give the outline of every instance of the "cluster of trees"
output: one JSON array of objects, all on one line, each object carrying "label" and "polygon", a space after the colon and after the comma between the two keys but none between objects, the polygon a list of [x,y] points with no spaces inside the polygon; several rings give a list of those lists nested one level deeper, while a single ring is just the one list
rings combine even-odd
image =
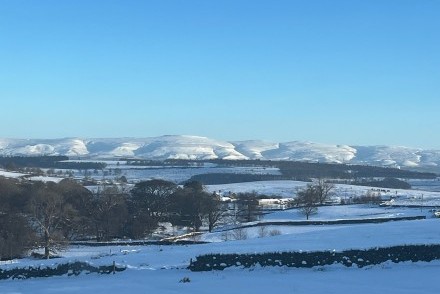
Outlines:
[{"label": "cluster of trees", "polygon": [[69,158],[66,156],[0,156],[0,166],[5,167],[15,168],[34,167],[38,167],[42,168],[51,167],[57,162],[63,161],[67,161]]},{"label": "cluster of trees", "polygon": [[201,182],[206,185],[218,185],[223,184],[238,183],[260,181],[288,180],[289,178],[280,175],[262,174],[249,174],[227,173],[208,173],[202,174],[192,176],[191,179],[193,181],[197,181]]},{"label": "cluster of trees", "polygon": [[138,226],[146,226],[136,229],[140,232],[147,232],[153,228],[157,227],[158,222],[165,221],[172,223],[170,224],[190,227],[194,230],[199,230],[205,220],[211,232],[220,219],[223,212],[221,208],[222,203],[218,197],[205,191],[204,186],[198,182],[191,182],[185,183],[182,188],[172,182],[157,179],[138,183],[131,191],[131,214],[137,221]]},{"label": "cluster of trees", "polygon": [[358,204],[379,204],[382,202],[382,198],[380,194],[381,193],[375,193],[371,191],[367,191],[367,193],[358,197],[354,197],[352,200],[353,203]]},{"label": "cluster of trees", "polygon": [[206,192],[202,184],[195,182],[190,182],[181,187],[171,182],[160,180],[151,180],[138,183],[131,191],[124,191],[114,186],[92,193],[71,179],[65,179],[58,183],[29,182],[10,179],[0,178],[0,255],[0,259],[6,259],[19,256],[27,249],[39,247],[44,248],[44,257],[48,258],[59,247],[71,240],[80,240],[95,239],[101,241],[105,241],[117,238],[129,238],[136,239],[145,237],[157,228],[159,222],[167,221],[175,225],[187,226],[197,230],[205,223],[210,231],[216,226],[222,217],[225,211],[224,203],[216,196]]},{"label": "cluster of trees", "polygon": [[232,206],[230,210],[230,214],[229,215],[233,223],[252,222],[258,220],[263,213],[259,204],[258,200],[265,195],[260,195],[255,192],[243,192],[235,195],[234,203],[232,201]]},{"label": "cluster of trees", "polygon": [[119,160],[123,161],[127,161],[126,162],[127,165],[136,166],[150,166],[171,167],[195,167],[203,165],[203,162],[196,161],[182,160],[177,159],[157,160],[144,160],[138,159],[122,158]]},{"label": "cluster of trees", "polygon": [[[317,213],[319,206],[325,204],[332,194],[335,187],[334,184],[324,180],[325,179],[318,179],[312,184],[308,184],[305,188],[297,190],[297,195],[295,199],[295,205],[300,208],[301,212],[305,215],[307,220],[308,220],[310,216]],[[351,198],[351,203],[360,204],[379,204],[383,201],[380,193],[375,193],[370,190],[363,195],[356,197]],[[347,204],[342,199],[341,204]]]},{"label": "cluster of trees", "polygon": [[411,185],[408,183],[404,181],[394,178],[384,178],[386,179],[378,180],[371,180],[357,181],[351,184],[355,185],[364,186],[378,187],[382,188],[403,189],[411,189]]},{"label": "cluster of trees", "polygon": [[433,173],[419,172],[411,171],[395,168],[387,168],[374,166],[356,165],[337,164],[317,163],[295,162],[280,162],[277,164],[283,175],[299,179],[313,178],[354,179],[378,177],[412,178],[417,179],[435,179],[436,175]]}]

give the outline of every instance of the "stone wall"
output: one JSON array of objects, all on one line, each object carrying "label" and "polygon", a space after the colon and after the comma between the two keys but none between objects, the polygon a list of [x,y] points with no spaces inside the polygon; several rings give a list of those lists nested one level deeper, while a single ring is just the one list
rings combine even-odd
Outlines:
[{"label": "stone wall", "polygon": [[195,260],[191,262],[188,268],[192,271],[203,271],[222,270],[226,268],[235,266],[240,267],[247,268],[255,266],[282,266],[300,268],[311,268],[317,266],[340,264],[349,267],[353,266],[362,267],[372,265],[377,265],[389,261],[397,263],[399,262],[412,261],[412,262],[423,261],[429,262],[435,260],[440,259],[440,244],[435,244],[431,245],[408,245],[360,250],[349,250],[340,252],[332,251],[302,252],[283,252],[252,254],[213,254],[198,256]]}]

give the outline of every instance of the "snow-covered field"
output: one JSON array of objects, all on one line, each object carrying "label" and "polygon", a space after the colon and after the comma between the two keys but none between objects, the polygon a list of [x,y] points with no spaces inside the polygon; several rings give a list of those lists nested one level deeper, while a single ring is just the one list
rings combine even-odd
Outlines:
[{"label": "snow-covered field", "polygon": [[[201,239],[218,242],[196,245],[154,246],[127,246],[93,247],[73,246],[61,254],[62,258],[51,260],[23,259],[1,264],[1,268],[25,267],[31,265],[48,265],[70,261],[87,261],[96,265],[116,263],[127,267],[126,272],[102,276],[94,274],[71,277],[40,278],[21,281],[17,280],[0,281],[0,293],[113,293],[265,293],[272,291],[279,293],[427,293],[438,293],[437,276],[440,269],[440,261],[396,264],[390,262],[379,265],[362,268],[346,268],[339,265],[319,267],[308,269],[297,269],[281,267],[265,268],[258,267],[249,269],[231,268],[221,271],[197,273],[186,269],[191,259],[201,254],[214,253],[245,253],[287,251],[303,251],[359,249],[406,244],[440,244],[440,219],[428,218],[424,220],[410,221],[399,221],[376,224],[310,226],[279,226],[266,228],[279,230],[282,235],[259,237],[256,228],[247,229],[249,238],[245,240],[231,241],[222,241],[220,233],[206,234]],[[315,218],[328,219],[342,219],[420,215],[420,209],[400,208],[385,208],[354,205],[340,207],[323,207]],[[302,217],[293,211],[284,211],[265,216],[267,220],[295,220]],[[178,283],[183,277],[188,277],[191,283]]]},{"label": "snow-covered field", "polygon": [[[433,216],[428,210],[422,211],[419,209],[398,207],[400,208],[390,207],[379,207],[376,205],[365,205],[351,205],[329,206],[319,207],[317,214],[311,216],[309,220],[341,220],[383,218],[407,217],[412,216],[422,216],[424,215],[428,217]],[[304,217],[298,209],[290,209],[288,210],[278,211],[265,215],[263,221],[279,220],[304,220]]]},{"label": "snow-covered field", "polygon": [[[163,167],[142,167],[122,166],[122,165],[118,167],[122,170],[120,176],[125,176],[128,181],[138,181],[141,179],[146,180],[156,178],[163,179],[179,183],[188,180],[194,175],[214,173],[224,173],[247,174],[260,174],[280,175],[280,172],[278,168],[252,167],[219,167],[215,166],[203,167],[177,167],[173,168]],[[100,172],[96,175],[91,176],[99,180],[102,179],[102,173]]]},{"label": "snow-covered field", "polygon": [[[340,184],[336,184],[332,192],[332,198],[337,201],[344,200],[347,204],[354,198],[364,195],[369,192],[379,195],[385,200],[393,200],[388,204],[396,206],[432,206],[430,207],[440,206],[440,192],[416,190],[388,189]],[[235,193],[250,192],[254,191],[260,194],[290,198],[295,197],[298,189],[306,187],[309,182],[291,181],[260,181],[253,182],[218,185],[207,185],[206,188],[211,192],[220,192],[224,194]],[[437,184],[437,181],[432,182]]]},{"label": "snow-covered field", "polygon": [[[88,170],[87,177],[100,181],[105,180],[113,180],[124,175],[129,182],[137,182],[142,180],[159,179],[163,179],[177,183],[180,183],[188,180],[193,176],[201,174],[220,173],[243,174],[252,174],[261,175],[265,174],[270,175],[280,175],[280,172],[278,168],[263,167],[221,167],[214,165],[210,165],[199,167],[159,167],[131,166],[123,164],[119,165],[114,164],[116,161],[112,161],[110,165],[108,165],[104,171],[100,170]],[[62,175],[58,177],[30,177],[31,180],[51,181],[58,182],[66,176],[65,172],[72,172],[74,177],[77,179],[83,179],[85,175],[83,170],[78,170],[74,169],[70,170],[62,169],[55,171],[62,171]],[[18,178],[28,176],[27,174],[23,173],[5,171],[0,169],[0,175],[9,178]],[[107,174],[109,170],[113,170],[111,174]],[[109,161],[103,161],[107,163]],[[45,172],[47,169],[43,169]]]},{"label": "snow-covered field", "polygon": [[49,181],[58,183],[59,182],[63,179],[63,177],[59,177],[41,176],[31,176],[28,174],[16,172],[11,172],[3,170],[0,169],[0,176],[7,178],[13,178],[17,179],[20,178],[25,177],[30,180],[35,181],[49,182]]},{"label": "snow-covered field", "polygon": [[2,176],[8,178],[17,178],[27,175],[23,173],[11,172],[10,172],[3,170],[0,169],[0,176]]}]

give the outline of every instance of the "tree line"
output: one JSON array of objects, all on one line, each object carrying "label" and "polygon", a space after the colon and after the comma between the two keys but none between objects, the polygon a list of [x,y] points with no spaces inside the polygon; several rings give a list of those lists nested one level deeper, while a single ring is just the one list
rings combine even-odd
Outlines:
[{"label": "tree line", "polygon": [[260,181],[268,181],[283,180],[287,180],[291,178],[279,175],[263,174],[256,174],[222,173],[206,173],[202,174],[195,175],[190,178],[191,181],[197,181],[201,182],[205,185],[218,185],[223,184],[238,183]]},{"label": "tree line", "polygon": [[67,161],[70,159],[66,156],[0,156],[0,167],[1,167],[7,170],[15,171],[19,171],[25,168],[39,168],[74,169],[96,169],[100,170],[106,168],[106,163],[100,162],[82,162]]},{"label": "tree line", "polygon": [[157,179],[139,182],[130,191],[114,186],[106,187],[93,193],[71,179],[64,179],[58,183],[50,182],[35,182],[4,178],[0,177],[0,259],[7,259],[20,256],[27,250],[35,248],[44,248],[43,257],[48,258],[55,252],[73,240],[88,240],[107,241],[115,239],[140,239],[145,238],[158,228],[160,222],[168,222],[175,226],[186,226],[197,232],[203,224],[210,231],[232,214],[244,220],[250,221],[255,218],[255,213],[258,202],[252,195],[242,194],[242,200],[235,203],[234,212],[230,213],[230,203],[223,202],[218,195],[208,193],[200,182],[189,182],[180,187],[172,182]]},{"label": "tree line", "polygon": [[[176,167],[192,167],[201,166],[205,163],[215,164],[219,166],[228,167],[272,167],[279,168],[282,175],[280,179],[308,180],[315,178],[352,179],[374,178],[429,179],[434,179],[438,176],[434,173],[413,171],[396,168],[374,166],[326,163],[287,161],[255,160],[226,160],[222,159],[202,160],[190,160],[170,159],[161,161],[157,160],[141,160],[137,159],[121,158],[120,161],[126,161],[128,165],[151,166]],[[105,168],[106,164],[102,162],[76,162],[68,161],[68,156],[4,156],[0,158],[0,167],[11,170],[16,170],[27,167],[52,168],[62,169],[101,170]],[[236,182],[235,176],[228,178],[223,178],[223,182]],[[213,181],[209,177],[205,181]]]},{"label": "tree line", "polygon": [[404,181],[394,178],[385,178],[381,180],[368,180],[366,179],[361,181],[357,181],[350,183],[353,185],[366,186],[383,188],[402,189],[410,189],[412,188],[410,184]]},{"label": "tree line", "polygon": [[214,159],[202,161],[217,164],[221,166],[248,166],[271,167],[279,168],[283,176],[298,180],[307,180],[313,178],[328,178],[351,179],[368,178],[381,177],[385,178],[390,177],[396,178],[415,179],[434,179],[438,176],[435,173],[414,171],[396,168],[374,166],[343,164],[309,162],[291,161],[254,160],[232,160]]}]

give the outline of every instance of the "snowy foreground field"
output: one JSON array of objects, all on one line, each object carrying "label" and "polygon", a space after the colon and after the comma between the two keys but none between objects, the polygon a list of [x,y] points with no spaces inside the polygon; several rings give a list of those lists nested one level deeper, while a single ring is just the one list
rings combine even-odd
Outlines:
[{"label": "snowy foreground field", "polygon": [[[300,269],[276,268],[248,270],[240,270],[236,269],[219,272],[213,272],[193,273],[180,270],[128,270],[117,275],[95,276],[87,276],[71,278],[54,278],[49,281],[43,279],[14,282],[9,281],[0,283],[0,293],[36,293],[92,293],[96,294],[121,293],[162,293],[166,294],[179,293],[231,293],[306,293],[310,294],[329,293],[355,293],[359,294],[368,293],[397,293],[402,294],[425,293],[438,293],[438,275],[440,268],[440,262],[430,263],[387,265],[368,269],[342,268],[310,269],[312,270]],[[177,282],[185,276],[190,278],[191,283],[181,283]]]},{"label": "snowy foreground field", "polygon": [[[256,228],[247,228],[248,239],[237,241],[223,241],[221,232],[203,235],[201,239],[213,242],[208,244],[163,246],[125,246],[93,247],[73,246],[60,254],[64,257],[47,261],[24,259],[1,264],[2,269],[40,265],[53,265],[70,261],[87,261],[94,265],[108,265],[114,262],[119,266],[126,266],[127,270],[113,275],[83,274],[79,276],[0,281],[0,294],[23,293],[220,293],[362,293],[440,293],[436,277],[440,271],[440,261],[410,263],[412,262],[398,263],[387,262],[379,265],[360,268],[355,267],[347,268],[341,265],[323,266],[304,269],[281,267],[256,267],[250,268],[232,267],[223,271],[201,272],[192,272],[185,268],[199,255],[210,253],[245,253],[291,251],[305,251],[359,249],[408,244],[440,244],[440,220],[433,218],[427,210],[405,208],[384,208],[352,205],[321,208],[315,219],[353,219],[427,215],[427,220],[395,221],[377,224],[302,226],[268,226],[268,230],[277,229],[282,235],[260,237]],[[267,215],[263,221],[282,220],[298,220],[302,218],[296,210],[278,212]],[[186,277],[190,279],[189,283],[178,282]]]}]

